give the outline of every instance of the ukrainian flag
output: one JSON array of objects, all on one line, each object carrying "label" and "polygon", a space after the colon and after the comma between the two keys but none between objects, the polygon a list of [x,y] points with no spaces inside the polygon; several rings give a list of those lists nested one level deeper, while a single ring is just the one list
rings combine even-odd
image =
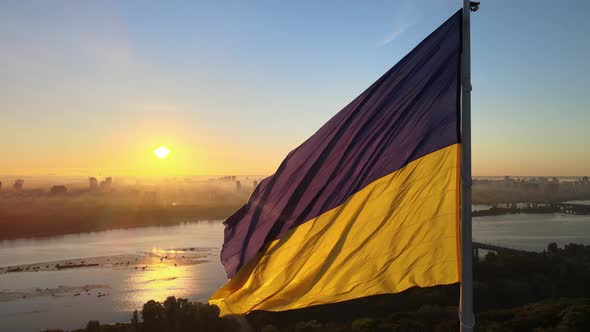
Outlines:
[{"label": "ukrainian flag", "polygon": [[414,286],[424,287],[458,282],[460,277],[459,195],[460,151],[459,116],[461,37],[461,13],[457,12],[377,81],[330,120],[311,137],[287,156],[274,175],[262,181],[252,195],[248,203],[226,221],[225,238],[221,258],[230,280],[212,296],[209,302],[219,307],[222,315],[245,314],[255,310],[280,311],[343,301],[378,294],[400,292]]}]

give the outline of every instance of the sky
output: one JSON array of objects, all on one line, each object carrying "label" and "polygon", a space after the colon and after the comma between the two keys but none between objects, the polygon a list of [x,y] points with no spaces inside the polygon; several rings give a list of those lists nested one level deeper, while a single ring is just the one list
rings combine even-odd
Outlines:
[{"label": "sky", "polygon": [[[0,7],[0,174],[45,175],[164,175],[168,176],[242,174],[271,175],[284,157],[404,56],[462,5],[457,0],[383,1],[33,1],[1,1]],[[590,102],[590,36],[590,2],[482,0],[481,9],[472,15],[472,92],[473,174],[480,176],[578,176],[590,174],[590,129],[590,112],[586,109]],[[151,152],[161,145],[172,150],[168,157],[160,160]]]}]

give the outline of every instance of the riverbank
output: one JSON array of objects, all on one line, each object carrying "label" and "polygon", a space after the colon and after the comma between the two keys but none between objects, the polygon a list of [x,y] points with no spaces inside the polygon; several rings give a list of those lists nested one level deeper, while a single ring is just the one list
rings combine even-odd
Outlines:
[{"label": "riverbank", "polygon": [[185,205],[160,205],[156,206],[137,203],[121,204],[115,204],[108,202],[91,202],[83,204],[61,204],[41,206],[34,204],[19,209],[15,207],[10,209],[0,207],[0,240],[11,240],[27,238],[38,238],[70,234],[102,231],[116,229],[125,229],[150,226],[164,226],[175,225],[190,221],[209,220],[224,220],[240,208],[244,203],[245,199],[236,199],[228,201],[222,201],[216,204],[202,205],[197,204]]},{"label": "riverbank", "polygon": [[[227,183],[213,185],[201,185],[191,189],[177,189],[171,193],[164,192],[159,195],[154,192],[150,195],[128,188],[122,188],[118,191],[104,192],[74,191],[65,195],[53,195],[38,193],[33,190],[16,193],[8,192],[0,193],[0,240],[11,240],[27,238],[37,238],[80,233],[151,226],[169,226],[187,222],[203,220],[225,220],[246,203],[251,194],[250,190],[237,191]],[[545,214],[561,212],[557,207],[547,205],[527,206],[517,205],[513,207],[496,207],[489,209],[478,209],[472,213],[474,217],[527,213],[532,214]],[[484,199],[486,192],[474,193],[474,203],[484,203],[495,202]],[[584,198],[581,196],[569,195],[568,198]]]},{"label": "riverbank", "polygon": [[511,214],[551,214],[562,213],[574,215],[590,215],[590,205],[566,203],[558,203],[554,204],[533,205],[525,207],[519,207],[515,205],[507,207],[501,207],[493,206],[487,209],[472,210],[472,217],[493,216]]}]

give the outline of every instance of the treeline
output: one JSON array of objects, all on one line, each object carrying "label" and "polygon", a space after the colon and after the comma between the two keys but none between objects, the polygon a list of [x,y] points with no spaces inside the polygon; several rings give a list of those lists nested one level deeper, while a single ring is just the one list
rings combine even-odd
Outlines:
[{"label": "treeline", "polygon": [[[97,321],[89,322],[87,328],[78,331],[99,332],[143,332],[160,331],[173,332],[196,331],[249,331],[271,332],[276,331],[303,332],[326,331],[330,332],[367,331],[458,331],[459,325],[457,307],[459,292],[457,284],[420,289],[414,288],[399,294],[375,296],[339,303],[283,312],[254,312],[242,318],[218,318],[218,312],[216,307],[171,297],[162,303],[151,301],[145,304],[140,313],[136,312],[129,323],[110,325],[100,325]],[[555,243],[551,243],[543,253],[503,254],[490,253],[482,259],[474,258],[474,299],[478,331],[590,331],[590,246],[571,244],[559,249]]]},{"label": "treeline", "polygon": [[517,202],[535,202],[554,203],[575,200],[586,200],[590,199],[590,186],[586,186],[584,190],[576,191],[555,191],[533,190],[527,190],[522,188],[516,187],[507,188],[481,185],[483,184],[474,181],[472,191],[473,199],[473,204],[501,204]]},{"label": "treeline", "polygon": [[225,200],[192,204],[174,205],[155,204],[137,199],[124,199],[104,197],[92,198],[83,200],[67,198],[14,199],[10,202],[0,202],[0,240],[53,236],[67,234],[149,226],[172,225],[188,221],[203,220],[218,220],[227,218],[243,205],[247,199],[246,194],[240,195],[236,194]]}]

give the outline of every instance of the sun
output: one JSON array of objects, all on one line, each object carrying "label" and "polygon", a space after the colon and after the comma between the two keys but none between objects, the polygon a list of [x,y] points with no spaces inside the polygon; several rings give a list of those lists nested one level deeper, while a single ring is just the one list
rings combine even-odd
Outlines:
[{"label": "sun", "polygon": [[169,155],[170,151],[167,147],[163,146],[161,146],[157,148],[152,152],[160,159],[163,159],[167,157]]}]

